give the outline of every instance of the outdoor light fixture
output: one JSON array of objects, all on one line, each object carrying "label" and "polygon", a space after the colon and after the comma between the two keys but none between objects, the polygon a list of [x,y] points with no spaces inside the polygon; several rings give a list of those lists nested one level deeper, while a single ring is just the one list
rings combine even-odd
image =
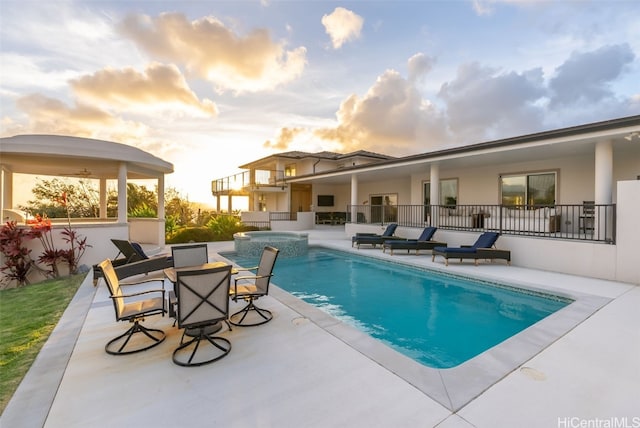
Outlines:
[{"label": "outdoor light fixture", "polygon": [[628,134],[628,135],[624,137],[626,140],[631,141],[635,137],[640,139],[640,131],[635,131]]}]

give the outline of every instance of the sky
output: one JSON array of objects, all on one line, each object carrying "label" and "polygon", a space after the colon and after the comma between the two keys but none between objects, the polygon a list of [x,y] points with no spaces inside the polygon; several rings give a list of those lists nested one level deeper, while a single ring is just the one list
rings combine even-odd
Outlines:
[{"label": "sky", "polygon": [[555,0],[327,1],[287,1],[263,0],[206,1],[0,0],[0,135],[5,136],[35,133],[90,137],[132,145],[174,164],[175,172],[164,181],[192,202],[213,203],[210,181],[240,172],[238,166],[285,150],[344,152],[363,150],[400,156],[640,114],[640,2],[636,0]]}]

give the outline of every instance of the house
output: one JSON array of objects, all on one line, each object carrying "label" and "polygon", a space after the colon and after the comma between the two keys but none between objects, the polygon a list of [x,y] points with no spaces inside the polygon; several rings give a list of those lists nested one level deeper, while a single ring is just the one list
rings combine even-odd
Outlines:
[{"label": "house", "polygon": [[[309,211],[314,204],[312,198],[311,185],[287,183],[287,179],[298,176],[311,175],[353,167],[374,164],[381,161],[392,160],[393,157],[361,150],[345,154],[325,151],[316,153],[311,153],[299,151],[291,151],[273,155],[239,166],[244,172],[212,181],[212,193],[218,200],[218,211],[220,211],[220,196],[249,196],[249,211],[266,211],[268,206],[270,211]],[[233,212],[232,199],[228,198],[229,204],[228,212]],[[345,206],[346,200],[338,206]]]},{"label": "house", "polygon": [[[438,238],[455,245],[473,242],[480,230],[496,230],[501,232],[500,246],[511,249],[515,265],[640,284],[640,270],[637,266],[640,232],[637,225],[640,211],[640,115],[464,146],[447,148],[399,158],[360,152],[350,164],[334,154],[328,160],[320,154],[294,152],[271,156],[242,166],[248,169],[245,189],[253,202],[249,213],[243,213],[243,221],[259,213],[276,230],[313,227],[322,212],[344,212],[345,234],[350,236],[357,231],[378,230],[387,222],[398,222],[400,236],[415,237],[426,224],[438,226]],[[255,178],[261,169],[268,169],[276,180],[264,189]],[[278,213],[290,213],[286,219],[280,218]]]}]

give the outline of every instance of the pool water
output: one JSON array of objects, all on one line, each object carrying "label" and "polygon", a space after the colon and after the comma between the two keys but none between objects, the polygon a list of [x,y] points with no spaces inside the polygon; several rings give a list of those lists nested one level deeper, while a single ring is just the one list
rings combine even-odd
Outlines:
[{"label": "pool water", "polygon": [[[434,368],[448,368],[457,366],[505,340],[572,302],[569,299],[528,291],[505,285],[484,282],[407,266],[350,253],[311,246],[307,254],[297,257],[277,259],[273,282],[282,289],[372,336],[424,365]],[[242,266],[257,266],[258,258],[240,258],[234,253],[225,253],[224,256]]]}]

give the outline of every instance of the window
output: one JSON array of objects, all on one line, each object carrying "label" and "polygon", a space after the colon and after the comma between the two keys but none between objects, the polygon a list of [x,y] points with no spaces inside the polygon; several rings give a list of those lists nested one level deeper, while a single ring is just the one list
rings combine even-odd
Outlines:
[{"label": "window", "polygon": [[512,175],[504,175],[500,177],[501,204],[505,205],[518,205],[535,206],[554,205],[556,200],[556,187],[557,175],[554,171],[553,172],[539,173]]},{"label": "window", "polygon": [[370,195],[371,219],[372,223],[381,222],[393,222],[397,221],[397,194],[382,194],[378,195]]},{"label": "window", "polygon": [[[435,205],[448,205],[453,206],[457,205],[458,189],[458,179],[445,179],[440,181],[440,189],[439,193],[440,199],[439,203]],[[431,205],[430,194],[430,182],[424,182],[423,185],[424,205]]]},{"label": "window", "polygon": [[291,177],[296,176],[296,164],[288,164],[290,165],[285,165],[285,176],[287,177]]}]

